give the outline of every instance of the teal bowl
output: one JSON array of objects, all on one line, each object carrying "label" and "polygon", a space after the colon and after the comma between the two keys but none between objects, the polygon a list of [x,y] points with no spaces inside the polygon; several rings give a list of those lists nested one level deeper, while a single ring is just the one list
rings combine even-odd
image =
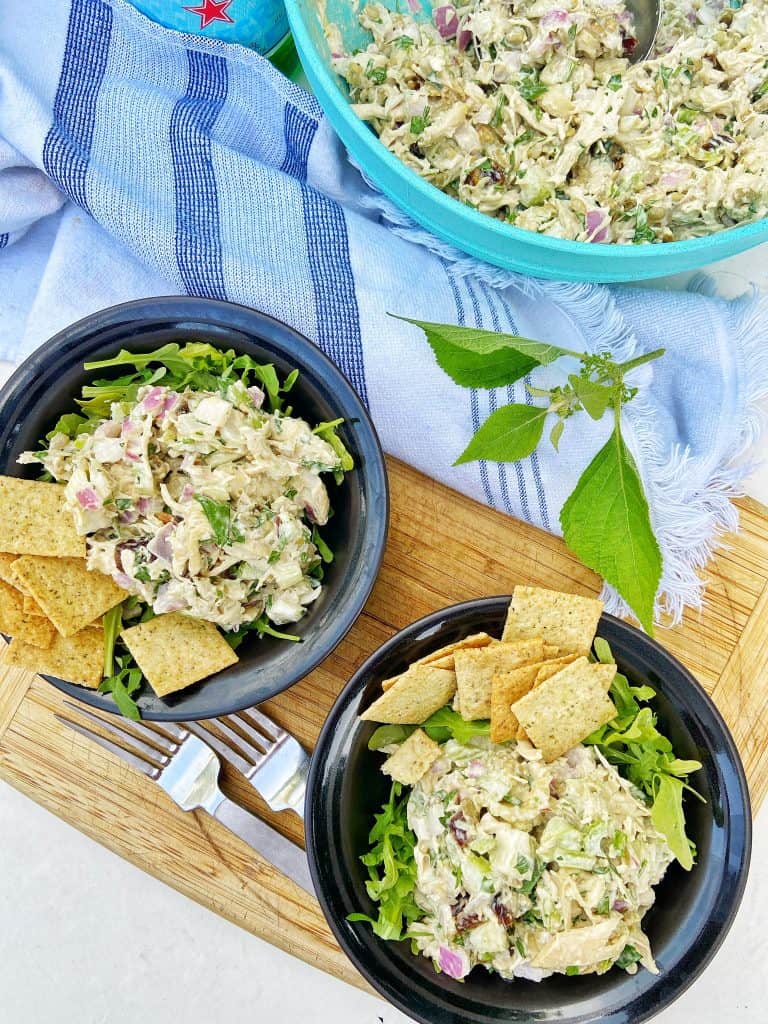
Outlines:
[{"label": "teal bowl", "polygon": [[[598,244],[563,240],[519,229],[478,212],[443,193],[408,168],[380,142],[372,130],[351,109],[346,83],[334,72],[320,17],[322,0],[285,0],[290,25],[305,73],[330,122],[360,169],[384,194],[421,226],[464,252],[502,268],[541,277],[562,280],[602,282],[637,281],[692,270],[737,254],[768,240],[768,218],[697,239],[669,243],[634,245]],[[327,20],[339,26],[346,49],[365,48],[372,39],[360,26],[351,0],[326,0]],[[408,10],[407,0],[381,0],[392,9]],[[421,0],[421,18],[430,18],[431,0]]]}]

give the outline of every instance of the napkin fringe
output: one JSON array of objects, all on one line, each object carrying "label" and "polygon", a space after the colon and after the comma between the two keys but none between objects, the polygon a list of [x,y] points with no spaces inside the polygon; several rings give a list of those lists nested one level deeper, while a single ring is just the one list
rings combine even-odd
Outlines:
[{"label": "napkin fringe", "polygon": [[[695,474],[690,471],[692,456],[687,446],[676,445],[671,451],[664,449],[653,426],[653,410],[641,394],[633,402],[633,430],[643,466],[646,486],[664,562],[663,574],[655,611],[657,619],[667,625],[679,624],[686,607],[702,609],[706,585],[700,574],[721,544],[724,534],[738,531],[739,513],[732,500],[744,493],[744,481],[756,469],[756,461],[744,459],[744,455],[760,437],[765,427],[764,405],[768,396],[768,352],[763,325],[768,314],[768,298],[753,290],[729,305],[730,341],[742,350],[741,366],[746,370],[739,386],[743,396],[737,450],[714,466],[704,483],[696,488],[681,491],[681,485]],[[607,612],[626,615],[629,610],[617,593],[606,584],[603,591]],[[696,275],[688,290],[712,296],[716,294],[715,283],[705,275]]]}]

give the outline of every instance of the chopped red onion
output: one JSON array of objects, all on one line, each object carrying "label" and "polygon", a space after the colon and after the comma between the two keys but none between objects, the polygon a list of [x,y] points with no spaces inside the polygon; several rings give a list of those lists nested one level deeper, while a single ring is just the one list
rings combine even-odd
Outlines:
[{"label": "chopped red onion", "polygon": [[146,411],[153,411],[162,408],[164,404],[165,392],[164,388],[158,386],[152,388],[143,399],[140,407]]},{"label": "chopped red onion", "polygon": [[170,541],[170,537],[175,529],[175,523],[169,523],[162,527],[162,528],[148,546],[148,551],[154,556],[159,559],[170,563],[172,561],[173,551]]},{"label": "chopped red onion", "polygon": [[130,590],[133,586],[135,582],[132,578],[121,572],[116,572],[111,575],[115,583],[127,590]]},{"label": "chopped red onion", "polygon": [[102,502],[93,488],[86,487],[76,493],[77,502],[85,509],[90,510],[99,510],[102,506]]},{"label": "chopped red onion", "polygon": [[482,776],[484,769],[483,761],[474,760],[467,766],[467,775],[471,778],[478,778]]},{"label": "chopped red onion", "polygon": [[457,44],[459,51],[465,51],[473,40],[473,35],[471,31],[464,29],[457,34]]},{"label": "chopped red onion", "polygon": [[570,24],[571,20],[571,15],[567,11],[556,8],[544,14],[541,20],[541,24],[546,27],[557,25],[564,26]]},{"label": "chopped red onion", "polygon": [[434,21],[439,33],[443,39],[447,39],[456,35],[459,26],[459,22],[455,8],[451,5],[444,5],[434,10]]},{"label": "chopped red onion", "polygon": [[157,593],[153,602],[153,609],[158,613],[168,613],[178,611],[184,609],[184,603],[174,599],[169,595],[169,584],[162,584],[158,589]]},{"label": "chopped red onion", "polygon": [[147,497],[140,497],[137,502],[137,508],[140,514],[145,515],[150,511],[152,503],[151,499]]},{"label": "chopped red onion", "polygon": [[621,899],[617,899],[613,901],[612,908],[615,911],[620,912],[624,912],[628,910],[630,905],[627,901]]},{"label": "chopped red onion", "polygon": [[247,390],[256,408],[261,408],[265,397],[265,394],[263,390],[256,386],[250,386]]},{"label": "chopped red onion", "polygon": [[136,522],[137,518],[137,513],[133,510],[125,510],[119,514],[119,522],[123,525],[130,525]]},{"label": "chopped red onion", "polygon": [[604,242],[607,240],[609,223],[606,212],[602,210],[596,209],[587,212],[585,220],[585,224],[588,235],[588,241],[596,243]]},{"label": "chopped red onion", "polygon": [[182,490],[181,495],[182,500],[187,500],[191,499],[194,495],[194,489],[191,484],[187,483]]},{"label": "chopped red onion", "polygon": [[450,977],[459,980],[467,975],[469,968],[468,957],[464,954],[451,950],[445,946],[440,946],[438,956],[438,963],[441,970]]}]

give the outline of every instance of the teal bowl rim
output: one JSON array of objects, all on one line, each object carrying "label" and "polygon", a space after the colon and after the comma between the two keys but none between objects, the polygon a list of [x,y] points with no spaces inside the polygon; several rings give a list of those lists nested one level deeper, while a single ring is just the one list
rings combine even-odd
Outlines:
[{"label": "teal bowl rim", "polygon": [[[476,229],[496,236],[500,243],[515,242],[579,259],[583,256],[596,257],[596,247],[604,250],[604,255],[621,261],[626,265],[612,280],[631,277],[630,266],[648,260],[649,254],[658,252],[659,261],[667,264],[655,272],[646,270],[632,278],[636,280],[678,272],[673,265],[677,256],[683,257],[707,251],[712,257],[702,263],[715,261],[750,247],[748,240],[754,234],[765,236],[768,231],[768,216],[741,226],[724,229],[699,238],[645,245],[583,242],[563,239],[515,227],[475,210],[443,192],[420,176],[392,153],[351,109],[349,103],[335,103],[331,98],[338,89],[334,80],[335,76],[320,57],[305,24],[298,0],[284,0],[289,22],[305,73],[313,88],[327,98],[334,111],[364,149],[368,151],[392,173],[403,175],[407,186],[429,203],[435,210],[451,217],[460,215]],[[324,106],[325,112],[335,129],[334,118]],[[448,242],[456,248],[461,248],[456,242]],[[767,240],[763,236],[753,244]]]}]

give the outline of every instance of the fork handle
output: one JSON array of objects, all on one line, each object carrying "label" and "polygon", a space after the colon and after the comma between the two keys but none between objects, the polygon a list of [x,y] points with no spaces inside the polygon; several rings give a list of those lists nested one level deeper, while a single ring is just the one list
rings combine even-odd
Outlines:
[{"label": "fork handle", "polygon": [[310,873],[308,861],[305,851],[257,817],[253,815],[228,798],[224,797],[210,812],[215,818],[280,871],[313,896],[315,892]]}]

